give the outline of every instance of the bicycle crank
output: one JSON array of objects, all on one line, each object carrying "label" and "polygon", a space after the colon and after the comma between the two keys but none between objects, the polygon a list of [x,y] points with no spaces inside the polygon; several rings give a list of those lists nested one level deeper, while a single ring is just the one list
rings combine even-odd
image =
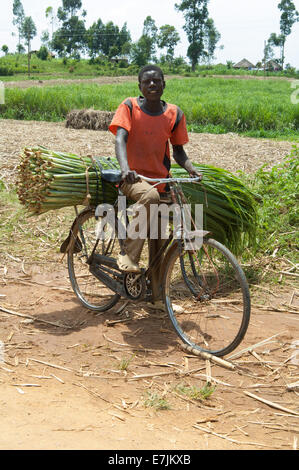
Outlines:
[{"label": "bicycle crank", "polygon": [[133,300],[140,300],[144,298],[146,291],[146,282],[144,274],[137,273],[127,273],[124,277],[124,286],[128,297]]}]

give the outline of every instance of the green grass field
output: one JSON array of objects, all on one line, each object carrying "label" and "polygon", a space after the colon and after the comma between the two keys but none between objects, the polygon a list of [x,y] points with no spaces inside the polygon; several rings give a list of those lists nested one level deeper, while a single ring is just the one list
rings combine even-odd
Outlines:
[{"label": "green grass field", "polygon": [[46,60],[39,59],[36,54],[32,54],[30,65],[30,76],[28,76],[28,60],[26,54],[18,55],[9,54],[0,58],[0,80],[5,81],[15,81],[31,79],[42,80],[62,78],[90,78],[103,75],[113,76],[124,75],[136,75],[138,71],[138,66],[134,65],[126,66],[120,66],[104,58],[92,62],[86,59],[76,60],[68,58],[62,58]]},{"label": "green grass field", "polygon": [[[299,141],[299,106],[292,103],[291,97],[295,90],[290,87],[292,82],[284,80],[256,80],[213,78],[176,78],[168,80],[163,98],[167,101],[177,104],[185,112],[189,130],[195,132],[223,133],[232,132],[240,133],[256,137],[268,137]],[[34,87],[25,89],[17,88],[7,88],[5,95],[5,105],[0,106],[0,118],[53,121],[63,121],[69,111],[73,109],[92,108],[99,110],[114,111],[122,100],[129,96],[135,96],[139,94],[137,82],[114,85],[101,85],[89,84]]]}]

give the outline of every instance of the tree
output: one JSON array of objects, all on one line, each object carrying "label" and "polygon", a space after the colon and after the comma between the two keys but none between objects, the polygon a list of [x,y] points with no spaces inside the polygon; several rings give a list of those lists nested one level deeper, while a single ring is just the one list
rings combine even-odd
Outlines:
[{"label": "tree", "polygon": [[293,25],[299,20],[299,14],[297,11],[293,2],[289,0],[282,0],[278,5],[279,10],[282,12],[280,20],[280,34],[272,33],[271,34],[265,46],[264,54],[264,58],[268,55],[272,58],[274,54],[272,49],[275,47],[280,47],[280,59],[276,60],[281,63],[280,64],[282,68],[284,67],[285,57],[285,47],[287,36],[289,36],[291,33]]},{"label": "tree", "polygon": [[291,34],[292,28],[295,23],[299,20],[299,14],[294,4],[291,0],[282,0],[278,6],[279,10],[282,12],[280,20],[281,44],[280,43],[281,51],[281,65],[283,69],[285,58],[285,45],[287,37]]},{"label": "tree", "polygon": [[24,46],[20,43],[20,44],[17,45],[17,53],[20,54],[24,54],[26,50]]},{"label": "tree", "polygon": [[48,48],[49,48],[50,40],[49,32],[46,30],[41,33],[41,41],[42,45],[47,47]]},{"label": "tree", "polygon": [[158,31],[158,29],[155,23],[155,21],[151,16],[147,16],[143,24],[143,35],[145,35],[151,38],[152,38],[153,41],[157,41],[156,40],[155,38]]},{"label": "tree", "polygon": [[127,23],[125,22],[119,33],[119,38],[120,54],[125,55],[129,55],[131,49],[132,41],[130,32],[127,27]]},{"label": "tree", "polygon": [[[82,1],[80,0],[62,0],[62,2],[63,6],[58,9],[58,18],[64,22],[67,18],[75,16],[82,7]],[[85,13],[84,17],[85,15],[86,17],[86,11]]]},{"label": "tree", "polygon": [[87,30],[86,35],[86,46],[90,57],[93,58],[97,56],[101,50],[101,44],[102,36],[104,33],[104,29],[105,27],[101,19],[98,19],[98,21],[93,23],[91,27]]},{"label": "tree", "polygon": [[[80,19],[79,15],[82,5],[81,0],[62,0],[62,7],[59,7],[57,14],[58,19],[62,26],[53,34],[53,38],[51,42],[51,46],[53,50],[57,51],[60,56],[68,55],[76,58],[80,58],[80,51],[84,49],[86,45],[86,35],[85,20]],[[84,9],[81,14],[84,19],[87,14]]]},{"label": "tree", "polygon": [[157,44],[160,49],[166,48],[166,61],[172,63],[174,58],[174,50],[180,39],[179,33],[176,31],[175,27],[167,24],[160,27],[159,34],[157,38]]},{"label": "tree", "polygon": [[132,45],[131,52],[131,56],[133,63],[137,64],[139,67],[145,65],[150,62],[155,60],[155,55],[157,39],[157,35],[158,29],[154,21],[151,16],[147,16],[143,24],[143,30],[142,35],[137,42]]},{"label": "tree", "polygon": [[42,45],[37,53],[37,57],[42,60],[45,61],[48,59],[49,53],[48,49],[47,48],[44,44],[43,47]]},{"label": "tree", "polygon": [[143,31],[142,35],[146,37],[147,39],[147,43],[150,50],[149,52],[150,56],[149,57],[149,61],[154,56],[156,49],[157,37],[158,29],[155,23],[155,21],[151,16],[147,16],[143,24]]},{"label": "tree", "polygon": [[264,48],[262,64],[265,72],[266,68],[266,65],[269,60],[273,59],[274,54],[273,49],[272,39],[270,37],[268,41],[265,41]]},{"label": "tree", "polygon": [[179,11],[183,13],[185,20],[185,24],[183,28],[186,32],[189,43],[189,46],[187,51],[187,55],[191,62],[193,72],[200,59],[206,58],[208,54],[205,48],[205,42],[208,32],[207,22],[209,17],[207,4],[209,0],[181,0],[180,4],[175,4],[175,8]]},{"label": "tree", "polygon": [[[212,18],[208,18],[207,20],[206,27],[206,44],[207,58],[209,63],[214,57],[214,54],[218,43],[221,37],[220,33],[217,30],[215,26],[214,22]],[[220,46],[220,49],[224,47]]]},{"label": "tree", "polygon": [[152,42],[150,38],[148,36],[142,35],[138,41],[132,45],[131,52],[131,58],[134,64],[139,65],[137,66],[141,67],[145,65],[151,61],[152,47]]},{"label": "tree", "polygon": [[36,27],[33,21],[32,17],[25,17],[24,21],[22,25],[21,33],[21,37],[23,37],[27,46],[28,60],[28,74],[30,77],[30,69],[31,49],[31,43],[32,39],[36,36],[37,32]]},{"label": "tree", "polygon": [[18,43],[17,50],[20,54],[21,46],[21,40],[22,34],[21,35],[22,30],[22,27],[25,17],[24,9],[22,4],[20,0],[14,0],[13,5],[13,17],[14,15],[13,24],[17,27],[18,33]]},{"label": "tree", "polygon": [[104,25],[101,19],[100,19],[88,29],[86,35],[86,46],[90,57],[93,58],[101,52],[101,53],[110,58],[123,54],[129,54],[131,43],[131,35],[127,28],[126,22],[121,29],[111,21]]},{"label": "tree", "polygon": [[[46,18],[50,20],[49,21],[51,26],[51,41],[53,40],[54,30],[57,25],[57,22],[58,20],[53,8],[53,7],[50,6],[46,9],[45,14]],[[47,44],[48,48],[50,45],[50,39],[48,36],[47,43],[44,39],[44,43]],[[46,33],[45,31],[44,34]],[[45,35],[44,37],[46,37]]]},{"label": "tree", "polygon": [[111,21],[104,26],[102,35],[100,39],[101,50],[105,56],[110,57],[110,58],[116,56],[120,52],[119,41],[119,27],[116,25]]},{"label": "tree", "polygon": [[9,50],[8,46],[7,45],[3,45],[1,49],[4,54],[7,55]]},{"label": "tree", "polygon": [[[267,62],[272,59],[274,58],[274,52],[273,48],[276,47],[280,47],[282,46],[282,42],[283,40],[281,35],[277,35],[276,33],[271,33],[271,34],[267,42],[265,42],[264,51],[264,55],[263,60],[264,70],[265,70]],[[280,59],[277,59],[277,62],[280,62]]]}]

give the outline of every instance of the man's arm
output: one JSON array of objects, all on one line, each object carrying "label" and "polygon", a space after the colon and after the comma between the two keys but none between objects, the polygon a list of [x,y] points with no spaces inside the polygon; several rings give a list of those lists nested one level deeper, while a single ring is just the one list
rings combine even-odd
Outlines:
[{"label": "man's arm", "polygon": [[127,155],[127,148],[128,132],[125,128],[118,127],[115,146],[116,157],[119,163],[121,170],[122,174],[122,178],[126,183],[133,184],[140,180],[138,179],[136,171],[131,171],[128,164]]},{"label": "man's arm", "polygon": [[193,166],[186,153],[182,145],[174,145],[173,148],[173,157],[178,164],[188,172],[190,176],[198,176],[202,178],[202,174]]}]

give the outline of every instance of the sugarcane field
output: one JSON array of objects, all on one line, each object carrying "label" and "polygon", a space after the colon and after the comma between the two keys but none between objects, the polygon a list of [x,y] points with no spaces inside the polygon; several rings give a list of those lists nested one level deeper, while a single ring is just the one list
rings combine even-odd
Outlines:
[{"label": "sugarcane field", "polygon": [[[251,314],[248,329],[242,341],[234,351],[221,358],[212,355],[196,354],[184,347],[166,312],[146,302],[121,299],[106,312],[98,312],[84,307],[77,298],[70,283],[66,254],[60,251],[76,216],[74,206],[82,207],[94,201],[98,182],[92,163],[94,158],[117,165],[115,158],[115,138],[107,128],[114,114],[105,109],[74,106],[63,120],[26,119],[6,116],[0,120],[0,449],[17,450],[155,450],[240,450],[298,450],[299,409],[298,167],[299,157],[298,139],[253,137],[230,131],[221,133],[195,132],[189,127],[189,143],[184,146],[189,159],[204,172],[203,183],[209,203],[208,228],[236,254],[248,280],[251,298]],[[103,77],[78,82],[77,86],[133,86],[133,77]],[[32,93],[42,93],[45,85],[49,91],[56,83],[7,82],[8,91],[26,91],[29,85]],[[271,86],[291,86],[288,82],[269,80]],[[117,198],[117,189],[112,187],[109,200]],[[175,86],[180,87],[180,77],[175,77]],[[236,209],[234,199],[237,192],[239,201]],[[180,170],[172,166],[173,175]],[[60,80],[59,87],[69,82]],[[220,204],[226,215],[218,211]],[[231,326],[227,320],[227,335]]]}]

